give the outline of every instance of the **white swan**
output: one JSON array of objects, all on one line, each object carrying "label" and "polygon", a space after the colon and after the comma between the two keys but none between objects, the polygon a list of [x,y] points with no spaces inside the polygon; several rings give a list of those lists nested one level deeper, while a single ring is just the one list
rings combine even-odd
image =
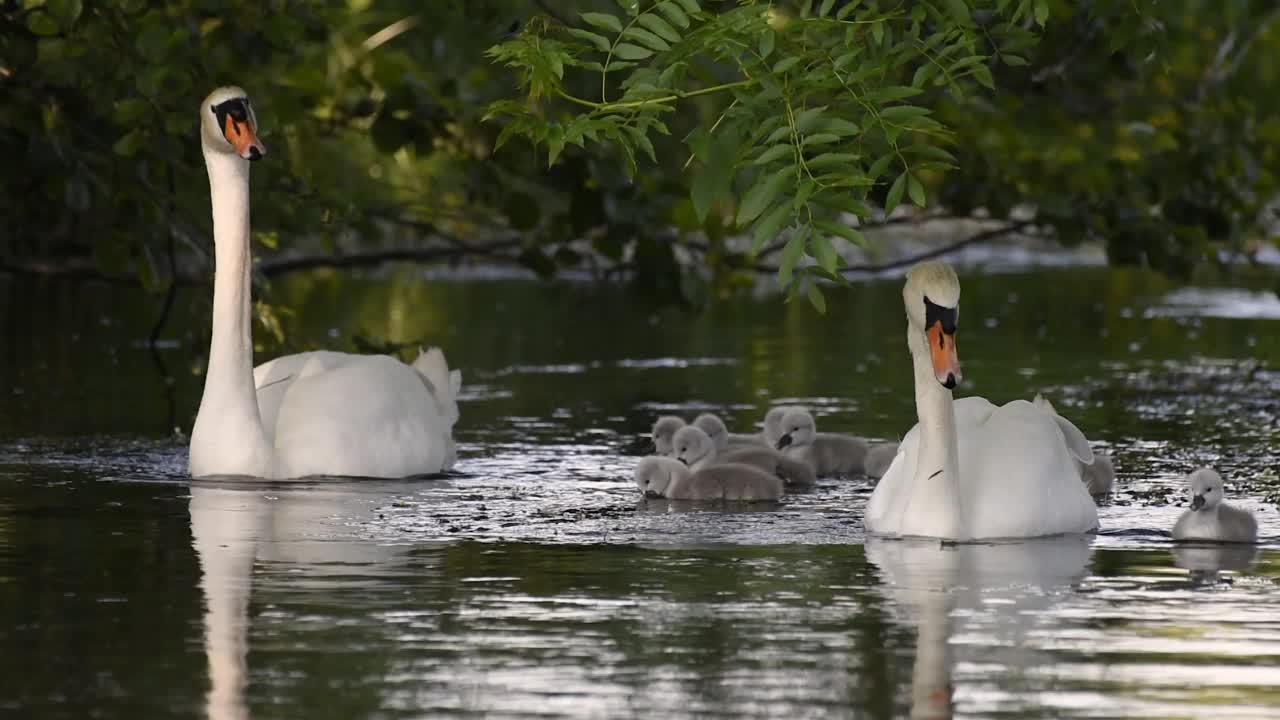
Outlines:
[{"label": "white swan", "polygon": [[913,363],[918,422],[902,441],[897,457],[869,499],[863,524],[874,534],[931,537],[955,540],[1031,537],[1093,531],[1098,525],[1096,506],[1079,478],[1074,460],[1092,461],[1092,453],[1082,433],[1062,417],[1052,417],[1023,399],[997,407],[979,396],[953,401],[951,390],[961,377],[955,341],[961,288],[953,269],[944,263],[926,263],[909,271],[903,292],[908,324],[907,339]]},{"label": "white swan", "polygon": [[653,425],[651,435],[656,455],[669,457],[674,455],[673,444],[673,437],[678,430],[686,426],[684,419],[678,416],[666,415],[658,418]]},{"label": "white swan", "polygon": [[1201,468],[1190,474],[1186,480],[1191,498],[1190,509],[1184,512],[1175,524],[1172,535],[1175,540],[1192,540],[1240,543],[1255,543],[1257,538],[1257,521],[1250,511],[1230,506],[1223,501],[1223,480],[1217,472],[1209,468]]},{"label": "white swan", "polygon": [[721,453],[712,439],[697,425],[690,425],[682,428],[675,433],[673,440],[676,459],[684,463],[696,472],[713,465],[730,463],[749,465],[782,478],[789,486],[814,485],[816,478],[811,467],[803,462],[789,458],[776,451],[761,445],[744,445],[732,446]]},{"label": "white swan", "polygon": [[649,456],[640,460],[634,472],[634,481],[646,496],[682,500],[720,500],[769,501],[779,499],[783,493],[783,480],[752,466],[740,464],[717,464],[695,472],[671,457]]},{"label": "white swan", "polygon": [[450,372],[441,351],[433,348],[418,358],[412,367],[392,357],[314,351],[279,358],[252,368],[250,277],[249,163],[266,155],[257,137],[256,119],[244,90],[227,86],[213,91],[200,105],[202,147],[210,183],[216,261],[210,353],[201,404],[191,435],[189,470],[192,476],[237,475],[264,478],[286,478],[319,475],[398,477],[439,472],[452,464],[452,428],[458,417],[456,394],[462,381],[458,371]]},{"label": "white swan", "polygon": [[852,436],[832,433],[817,433],[813,416],[805,409],[794,409],[784,415],[781,426],[783,433],[775,445],[790,458],[804,462],[819,476],[854,473],[859,474],[864,473],[868,447],[867,441]]},{"label": "white swan", "polygon": [[[1110,494],[1113,488],[1115,476],[1114,465],[1109,455],[1095,451],[1093,455],[1093,463],[1086,464],[1081,460],[1077,459],[1076,464],[1081,479],[1090,494],[1096,496]],[[1033,400],[1033,404],[1054,416],[1058,414],[1052,402],[1041,394],[1037,394]]]}]

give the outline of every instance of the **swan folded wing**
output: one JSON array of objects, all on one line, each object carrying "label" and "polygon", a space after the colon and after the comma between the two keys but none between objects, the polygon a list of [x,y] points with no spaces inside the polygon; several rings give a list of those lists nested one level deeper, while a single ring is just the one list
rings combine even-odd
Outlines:
[{"label": "swan folded wing", "polygon": [[967,525],[974,538],[1030,537],[1091,531],[1097,528],[1096,505],[1080,481],[1072,453],[1068,448],[1059,425],[1041,410],[1024,400],[1016,400],[998,408],[980,425],[964,425],[958,437],[961,472],[961,494],[966,505]]},{"label": "swan folded wing", "polygon": [[447,467],[451,432],[456,413],[451,418],[442,413],[416,370],[389,356],[345,355],[337,365],[321,371],[320,365],[335,358],[325,358],[314,366],[304,365],[298,377],[289,383],[279,407],[274,434],[280,476],[299,477],[317,474],[383,477],[401,477],[439,472]]}]

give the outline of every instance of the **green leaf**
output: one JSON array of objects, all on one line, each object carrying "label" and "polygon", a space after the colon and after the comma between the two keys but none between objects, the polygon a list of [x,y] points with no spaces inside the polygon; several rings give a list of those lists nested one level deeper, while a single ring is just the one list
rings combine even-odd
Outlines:
[{"label": "green leaf", "polygon": [[789,144],[778,144],[770,147],[758,158],[752,163],[756,165],[763,165],[781,158],[785,156],[789,156],[793,155],[793,147]]},{"label": "green leaf", "polygon": [[909,196],[913,203],[922,208],[926,206],[926,198],[924,189],[921,183],[914,175],[907,174],[907,191]]},{"label": "green leaf", "polygon": [[811,304],[819,314],[825,315],[826,311],[825,299],[816,282],[810,281],[806,288],[806,294]]},{"label": "green leaf", "polygon": [[965,0],[944,0],[948,11],[959,25],[966,26],[972,23],[969,9]]},{"label": "green leaf", "polygon": [[795,173],[792,165],[769,174],[762,172],[753,185],[744,196],[736,217],[736,224],[743,228],[762,213],[779,195],[784,183],[789,175]]},{"label": "green leaf", "polygon": [[120,125],[131,126],[136,124],[138,120],[152,112],[152,106],[145,100],[137,98],[129,98],[114,102],[115,118]]},{"label": "green leaf", "polygon": [[653,52],[645,48],[629,43],[620,43],[614,47],[614,55],[625,60],[642,60],[652,56]]},{"label": "green leaf", "polygon": [[855,10],[859,4],[860,0],[851,0],[845,3],[837,12],[836,19],[843,20]]},{"label": "green leaf", "polygon": [[913,127],[912,122],[916,119],[927,115],[931,112],[926,108],[909,105],[898,105],[885,108],[880,111],[880,116],[885,122],[903,125],[909,127]]},{"label": "green leaf", "polygon": [[792,131],[790,125],[783,125],[772,132],[766,140],[764,144],[771,145],[776,143],[785,137],[789,137]]},{"label": "green leaf", "polygon": [[872,36],[876,44],[880,45],[884,37],[884,21],[878,21],[871,25]]},{"label": "green leaf", "polygon": [[824,132],[842,136],[857,135],[860,131],[859,125],[843,118],[836,117],[825,121],[820,127]]},{"label": "green leaf", "polygon": [[803,255],[807,237],[810,231],[810,226],[802,225],[793,234],[784,248],[780,258],[779,279],[780,284],[786,286],[790,284],[794,268]]},{"label": "green leaf", "polygon": [[937,160],[954,165],[958,165],[957,159],[948,151],[938,146],[923,144],[915,144],[903,147],[903,152]]},{"label": "green leaf", "polygon": [[30,13],[27,17],[27,28],[34,34],[40,36],[51,36],[58,35],[60,31],[59,25],[49,14],[37,10]]},{"label": "green leaf", "polygon": [[822,4],[819,9],[817,15],[819,17],[826,17],[829,13],[835,2],[835,0],[823,0]]},{"label": "green leaf", "polygon": [[1020,56],[1006,53],[1002,53],[1000,56],[1001,61],[1008,66],[1024,66],[1028,65],[1028,61],[1024,58]]},{"label": "green leaf", "polygon": [[640,15],[637,21],[639,24],[671,43],[678,43],[681,39],[680,33],[658,15],[650,12]]},{"label": "green leaf", "polygon": [[699,13],[700,9],[697,0],[677,0],[681,6],[688,15],[693,15]]},{"label": "green leaf", "polygon": [[659,3],[656,8],[659,12],[663,13],[672,24],[683,29],[689,27],[690,22],[688,17],[675,2],[669,0]]},{"label": "green leaf", "polygon": [[1047,0],[1035,0],[1034,12],[1034,16],[1038,25],[1045,28],[1049,15],[1049,8]]},{"label": "green leaf", "polygon": [[141,148],[144,140],[144,135],[140,129],[134,129],[117,140],[113,145],[113,151],[117,154],[126,157],[131,157]]},{"label": "green leaf", "polygon": [[839,136],[831,133],[819,133],[805,136],[802,142],[802,147],[817,145],[834,143],[839,141]]},{"label": "green leaf", "polygon": [[670,49],[670,45],[660,37],[651,32],[640,28],[630,27],[623,31],[621,37],[633,39],[649,48],[659,52],[663,52]]},{"label": "green leaf", "polygon": [[897,156],[893,151],[886,153],[876,160],[871,166],[868,171],[868,177],[874,180],[879,178],[888,168],[893,159]]},{"label": "green leaf", "polygon": [[761,58],[767,58],[772,52],[774,48],[775,38],[775,33],[771,30],[766,30],[761,34],[758,49]]},{"label": "green leaf", "polygon": [[580,28],[569,28],[568,33],[573,36],[587,41],[591,43],[601,52],[608,52],[611,45],[608,39],[602,36]]},{"label": "green leaf", "polygon": [[886,217],[890,215],[893,211],[900,203],[907,183],[908,173],[904,171],[896,179],[891,186],[886,199],[884,210]]},{"label": "green leaf", "polygon": [[995,90],[995,86],[993,78],[989,68],[984,65],[974,66],[971,74],[978,82],[989,89]]},{"label": "green leaf", "polygon": [[772,71],[775,74],[782,74],[794,67],[800,62],[801,58],[798,56],[791,56],[779,61],[773,66]]},{"label": "green leaf", "polygon": [[923,88],[927,83],[935,74],[938,68],[932,63],[923,63],[915,72],[912,79],[912,86],[919,88]]},{"label": "green leaf", "polygon": [[796,130],[801,133],[807,133],[813,131],[817,126],[828,106],[823,105],[808,109],[797,114],[795,118],[795,122]]},{"label": "green leaf", "polygon": [[635,145],[641,149],[652,162],[656,162],[656,158],[654,149],[646,133],[630,125],[624,126],[624,128],[632,138]]},{"label": "green leaf", "polygon": [[840,257],[829,240],[824,236],[820,234],[815,234],[810,242],[810,247],[811,253],[821,268],[830,273],[835,273]]},{"label": "green leaf", "polygon": [[[698,153],[703,165],[702,172],[694,177],[691,187],[691,200],[700,223],[705,221],[712,205],[728,194],[735,170],[738,139],[731,133],[722,133],[705,143],[705,157]],[[692,133],[688,141],[692,150],[703,141]]]},{"label": "green leaf", "polygon": [[833,235],[839,236],[858,247],[866,247],[867,243],[865,237],[857,230],[843,223],[822,220],[814,223],[818,229]]},{"label": "green leaf", "polygon": [[622,30],[622,25],[618,18],[608,13],[590,12],[581,14],[581,18],[590,25],[602,29],[615,33],[620,33]]},{"label": "green leaf", "polygon": [[776,237],[783,227],[789,223],[794,216],[793,204],[788,197],[783,199],[774,206],[756,222],[753,233],[752,252],[758,252],[763,243]]},{"label": "green leaf", "polygon": [[807,161],[807,166],[812,170],[820,169],[828,166],[837,165],[850,165],[857,162],[861,157],[853,153],[825,153],[819,155],[814,158]]}]

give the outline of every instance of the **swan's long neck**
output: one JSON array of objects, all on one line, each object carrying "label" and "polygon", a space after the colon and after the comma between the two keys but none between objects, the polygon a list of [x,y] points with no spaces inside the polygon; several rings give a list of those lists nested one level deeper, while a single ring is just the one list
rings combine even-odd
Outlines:
[{"label": "swan's long neck", "polygon": [[967,539],[959,478],[958,446],[952,393],[937,381],[923,332],[909,326],[909,345],[913,360],[916,406],[920,428],[919,443],[912,506],[907,512],[912,516],[928,518],[935,531],[929,534],[956,539]]},{"label": "swan's long neck", "polygon": [[215,246],[215,272],[211,339],[208,366],[200,408],[192,434],[190,469],[193,476],[231,474],[261,477],[270,475],[271,453],[261,424],[253,376],[253,349],[251,335],[250,260],[249,164],[236,155],[205,150],[210,186]]}]

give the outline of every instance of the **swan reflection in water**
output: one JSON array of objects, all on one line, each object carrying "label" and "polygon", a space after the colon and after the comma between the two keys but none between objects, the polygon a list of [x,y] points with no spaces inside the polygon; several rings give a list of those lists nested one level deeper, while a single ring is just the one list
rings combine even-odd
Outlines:
[{"label": "swan reflection in water", "polygon": [[1177,566],[1188,570],[1191,583],[1195,585],[1214,584],[1220,581],[1220,572],[1246,570],[1252,565],[1258,553],[1257,545],[1250,544],[1230,543],[1222,544],[1205,543],[1178,545],[1173,548],[1174,561]]},{"label": "swan reflection in water", "polygon": [[955,701],[952,675],[956,660],[952,638],[964,634],[982,634],[982,662],[994,662],[1006,667],[1028,667],[1039,664],[1029,634],[1041,626],[1040,617],[1087,574],[1092,536],[1074,535],[1004,543],[945,545],[936,540],[908,540],[868,538],[866,545],[867,558],[880,569],[884,591],[898,620],[917,627],[917,645],[912,674],[911,717],[932,720],[953,717]]},{"label": "swan reflection in water", "polygon": [[250,623],[249,606],[256,563],[280,563],[302,573],[289,575],[289,582],[304,582],[313,588],[330,576],[339,584],[346,583],[353,565],[369,581],[407,552],[408,547],[380,544],[355,537],[339,525],[342,519],[362,514],[395,493],[395,488],[381,489],[367,481],[355,488],[349,484],[321,487],[308,483],[306,487],[287,488],[277,484],[255,482],[192,481],[190,506],[192,542],[202,570],[201,587],[206,603],[204,630],[210,687],[207,697],[207,717],[211,720],[244,720],[250,717],[245,698]]}]

